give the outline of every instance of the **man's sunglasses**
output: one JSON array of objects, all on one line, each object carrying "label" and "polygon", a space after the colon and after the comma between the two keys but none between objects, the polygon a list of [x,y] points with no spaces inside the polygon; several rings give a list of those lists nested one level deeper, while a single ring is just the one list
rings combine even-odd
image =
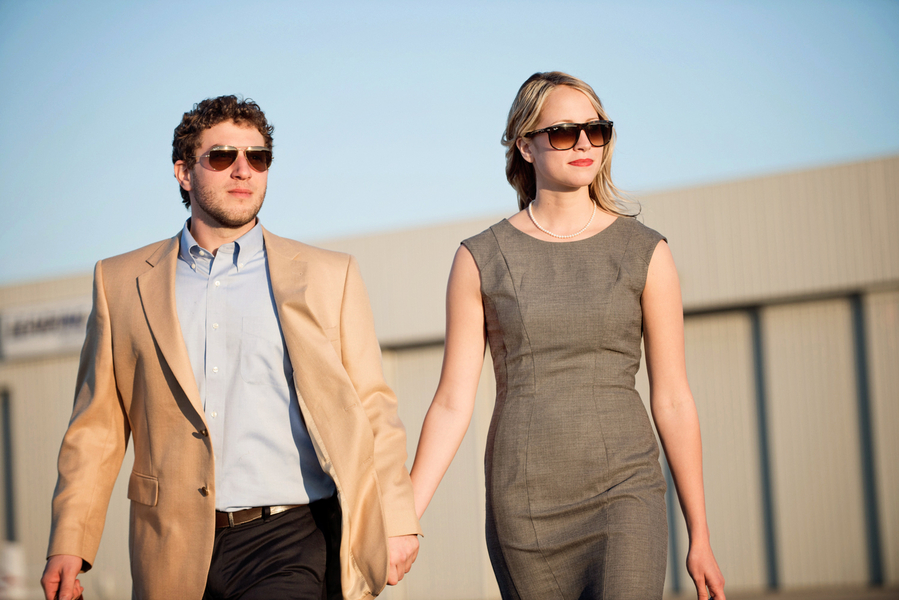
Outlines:
[{"label": "man's sunglasses", "polygon": [[565,123],[527,133],[522,137],[529,138],[541,133],[547,133],[550,144],[555,150],[571,150],[576,145],[582,130],[586,133],[589,141],[593,147],[602,147],[610,142],[614,122],[606,120],[598,120],[587,123]]},{"label": "man's sunglasses", "polygon": [[252,169],[258,172],[265,172],[271,165],[273,156],[271,150],[263,147],[257,147],[253,146],[245,147],[221,146],[214,146],[207,154],[197,157],[197,159],[207,158],[206,166],[215,171],[221,171],[230,167],[237,159],[240,152],[244,152],[248,163]]}]

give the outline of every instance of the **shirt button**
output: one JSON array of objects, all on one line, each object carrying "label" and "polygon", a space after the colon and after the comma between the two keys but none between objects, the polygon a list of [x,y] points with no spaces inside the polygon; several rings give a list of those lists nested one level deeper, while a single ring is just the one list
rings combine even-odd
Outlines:
[{"label": "shirt button", "polygon": [[217,287],[221,286],[220,285],[220,281],[215,281],[214,284]]},{"label": "shirt button", "polygon": [[217,323],[213,323],[212,327],[214,328],[212,329],[218,329],[219,325]]},{"label": "shirt button", "polygon": [[191,268],[195,270],[196,269],[196,265],[192,263],[190,266]]},{"label": "shirt button", "polygon": [[217,368],[219,367],[213,367],[212,369],[213,373],[217,373],[219,369]]},{"label": "shirt button", "polygon": [[218,412],[214,411],[211,414],[212,419],[217,417],[217,413]]}]

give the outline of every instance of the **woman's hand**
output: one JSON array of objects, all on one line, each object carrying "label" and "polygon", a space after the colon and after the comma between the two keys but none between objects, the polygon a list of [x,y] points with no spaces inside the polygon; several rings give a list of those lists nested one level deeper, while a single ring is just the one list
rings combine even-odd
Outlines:
[{"label": "woman's hand", "polygon": [[709,543],[691,543],[687,558],[687,569],[697,589],[698,600],[712,599],[717,600],[726,600],[724,590],[724,578],[719,568]]}]

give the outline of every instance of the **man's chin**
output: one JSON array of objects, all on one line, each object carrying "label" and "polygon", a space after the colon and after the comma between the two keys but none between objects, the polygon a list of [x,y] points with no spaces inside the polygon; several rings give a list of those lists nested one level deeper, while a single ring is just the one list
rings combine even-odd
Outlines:
[{"label": "man's chin", "polygon": [[261,208],[261,205],[251,212],[239,212],[241,213],[232,212],[228,213],[216,212],[209,215],[216,224],[220,227],[231,229],[239,229],[245,227],[250,224],[255,224],[258,213]]},{"label": "man's chin", "polygon": [[219,218],[213,217],[215,221],[220,227],[230,229],[239,229],[251,224],[255,225],[256,219],[256,215],[254,212],[253,216],[248,219],[226,218]]}]

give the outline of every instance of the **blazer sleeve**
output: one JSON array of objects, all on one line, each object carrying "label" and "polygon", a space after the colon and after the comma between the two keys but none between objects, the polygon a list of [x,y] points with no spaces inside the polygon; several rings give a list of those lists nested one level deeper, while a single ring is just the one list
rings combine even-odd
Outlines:
[{"label": "blazer sleeve", "polygon": [[85,341],[82,349],[77,377],[73,412],[60,451],[58,461],[58,479],[52,503],[52,521],[48,555],[67,554],[82,557],[85,571],[91,567],[99,546],[111,493],[122,464],[130,432],[129,423],[117,391],[114,371],[110,313],[104,284],[102,261],[95,266],[93,292],[93,306],[88,321]]},{"label": "blazer sleeve", "polygon": [[374,435],[374,464],[378,477],[385,514],[388,537],[422,533],[415,510],[411,481],[405,464],[407,458],[405,429],[397,414],[397,398],[384,379],[379,345],[377,339],[369,300],[356,259],[350,256],[346,278],[340,318],[341,343],[343,364],[358,394]]}]

